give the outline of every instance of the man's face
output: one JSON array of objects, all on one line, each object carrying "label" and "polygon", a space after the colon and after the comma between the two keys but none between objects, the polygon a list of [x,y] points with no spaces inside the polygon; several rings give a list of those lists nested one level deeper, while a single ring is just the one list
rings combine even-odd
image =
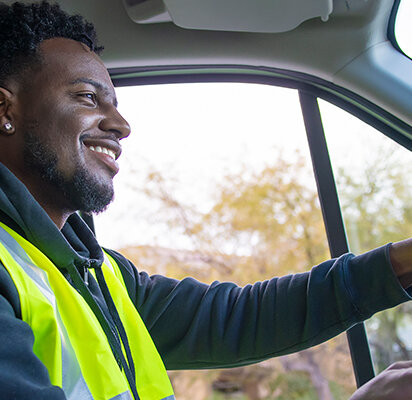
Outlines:
[{"label": "man's face", "polygon": [[55,38],[44,41],[40,46],[43,62],[18,93],[20,118],[16,124],[16,131],[22,135],[24,160],[19,176],[32,190],[46,190],[48,196],[61,203],[61,207],[72,211],[77,210],[98,212],[104,209],[113,197],[113,177],[118,171],[116,160],[120,154],[119,140],[127,136],[130,131],[129,126],[116,109],[116,99],[113,86],[107,71],[98,56],[81,43],[63,38]]}]

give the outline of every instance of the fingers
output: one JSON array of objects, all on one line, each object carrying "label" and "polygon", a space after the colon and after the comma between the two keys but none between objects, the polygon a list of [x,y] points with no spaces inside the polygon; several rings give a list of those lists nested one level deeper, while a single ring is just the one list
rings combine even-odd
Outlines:
[{"label": "fingers", "polygon": [[386,370],[390,370],[403,369],[411,368],[411,374],[412,372],[412,360],[407,360],[409,361],[400,361],[393,364],[389,366]]},{"label": "fingers", "polygon": [[412,399],[412,361],[396,362],[357,390],[349,400],[403,400]]}]

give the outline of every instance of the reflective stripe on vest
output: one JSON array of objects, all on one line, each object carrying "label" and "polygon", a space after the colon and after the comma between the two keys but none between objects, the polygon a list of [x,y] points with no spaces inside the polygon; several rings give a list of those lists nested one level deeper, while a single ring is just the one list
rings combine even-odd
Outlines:
[{"label": "reflective stripe on vest", "polygon": [[[90,399],[109,400],[133,400],[127,380],[118,366],[105,335],[95,316],[83,298],[67,281],[57,268],[35,247],[5,225],[0,222],[0,260],[10,274],[17,288],[20,299],[22,319],[30,325],[35,337],[33,351],[47,367],[52,384],[62,387],[67,398],[71,400],[86,400]],[[113,259],[107,256],[102,268],[104,276],[129,339],[130,348],[136,367],[136,381],[137,391],[141,400],[173,400],[174,396],[165,368],[145,326],[127,293],[119,268]]]}]

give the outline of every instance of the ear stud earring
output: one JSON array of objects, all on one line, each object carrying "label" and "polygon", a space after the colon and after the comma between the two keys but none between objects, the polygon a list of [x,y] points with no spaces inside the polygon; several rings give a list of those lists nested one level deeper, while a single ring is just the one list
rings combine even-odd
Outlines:
[{"label": "ear stud earring", "polygon": [[11,123],[9,122],[8,122],[4,124],[4,129],[5,127],[6,131],[9,131],[13,128]]}]

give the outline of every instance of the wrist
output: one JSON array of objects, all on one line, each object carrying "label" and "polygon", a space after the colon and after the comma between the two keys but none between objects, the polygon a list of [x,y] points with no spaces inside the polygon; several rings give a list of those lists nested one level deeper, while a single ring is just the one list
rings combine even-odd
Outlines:
[{"label": "wrist", "polygon": [[391,244],[389,250],[390,260],[395,274],[398,278],[402,286],[406,289],[412,286],[412,239],[408,239],[403,241],[402,241]]}]

